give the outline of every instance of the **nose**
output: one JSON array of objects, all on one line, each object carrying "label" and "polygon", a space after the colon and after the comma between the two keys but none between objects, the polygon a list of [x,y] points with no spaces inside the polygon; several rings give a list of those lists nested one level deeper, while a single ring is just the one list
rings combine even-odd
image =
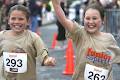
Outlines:
[{"label": "nose", "polygon": [[87,22],[92,23],[95,21],[92,19],[91,19]]},{"label": "nose", "polygon": [[15,19],[14,22],[15,23],[19,23],[20,22],[19,19]]}]

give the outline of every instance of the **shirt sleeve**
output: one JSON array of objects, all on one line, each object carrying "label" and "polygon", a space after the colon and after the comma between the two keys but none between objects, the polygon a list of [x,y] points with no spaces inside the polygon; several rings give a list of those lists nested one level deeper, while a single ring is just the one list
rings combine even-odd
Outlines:
[{"label": "shirt sleeve", "polygon": [[66,36],[67,38],[71,38],[73,41],[73,43],[74,41],[76,45],[77,43],[82,37],[83,29],[84,29],[83,26],[79,25],[77,22],[73,21],[74,25],[74,28],[72,32],[71,32],[67,30],[66,31]]},{"label": "shirt sleeve", "polygon": [[115,45],[112,45],[108,48],[113,51],[114,55],[112,62],[113,63],[120,63],[120,48],[119,47]]},{"label": "shirt sleeve", "polygon": [[3,40],[2,36],[4,32],[5,31],[0,31],[0,56],[2,56],[2,51],[3,53],[2,49],[2,45],[1,41]]},{"label": "shirt sleeve", "polygon": [[113,56],[112,63],[120,63],[120,48],[117,44],[117,42],[112,35],[111,44],[111,45],[107,48],[113,52]]},{"label": "shirt sleeve", "polygon": [[36,35],[35,39],[34,44],[36,51],[38,60],[40,61],[42,65],[43,65],[45,57],[49,56],[48,55],[48,50],[45,45],[43,41],[40,37],[40,35],[39,37],[36,33],[35,37]]}]

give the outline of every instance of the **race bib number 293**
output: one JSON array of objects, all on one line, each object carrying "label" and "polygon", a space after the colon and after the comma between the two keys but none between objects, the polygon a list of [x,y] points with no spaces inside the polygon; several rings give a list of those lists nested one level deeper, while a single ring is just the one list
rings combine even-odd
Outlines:
[{"label": "race bib number 293", "polygon": [[86,64],[84,75],[85,80],[107,80],[109,70],[98,67],[88,64]]},{"label": "race bib number 293", "polygon": [[4,67],[5,71],[12,73],[23,73],[27,71],[27,53],[15,53],[3,52],[3,59]]}]

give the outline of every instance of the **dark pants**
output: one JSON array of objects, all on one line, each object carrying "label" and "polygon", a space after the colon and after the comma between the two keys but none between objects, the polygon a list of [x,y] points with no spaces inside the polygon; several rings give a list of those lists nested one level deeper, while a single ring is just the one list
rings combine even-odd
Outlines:
[{"label": "dark pants", "polygon": [[58,27],[58,32],[57,39],[58,41],[62,41],[66,40],[65,33],[65,29],[59,21],[56,22],[56,23]]}]

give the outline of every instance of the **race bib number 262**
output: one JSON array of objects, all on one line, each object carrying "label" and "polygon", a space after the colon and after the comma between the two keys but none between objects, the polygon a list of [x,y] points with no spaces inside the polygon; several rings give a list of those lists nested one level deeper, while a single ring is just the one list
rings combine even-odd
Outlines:
[{"label": "race bib number 262", "polygon": [[3,59],[4,67],[5,71],[12,73],[23,73],[27,71],[27,53],[15,53],[3,52]]},{"label": "race bib number 262", "polygon": [[86,64],[84,75],[85,80],[107,80],[109,70],[98,67],[88,64]]}]

